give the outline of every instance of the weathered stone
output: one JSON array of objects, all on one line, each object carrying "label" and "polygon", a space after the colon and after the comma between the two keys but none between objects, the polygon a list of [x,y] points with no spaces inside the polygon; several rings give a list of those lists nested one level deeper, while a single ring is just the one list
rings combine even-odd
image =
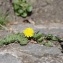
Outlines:
[{"label": "weathered stone", "polygon": [[14,63],[46,63],[44,62],[49,63],[55,63],[53,62],[58,63],[63,63],[63,55],[57,47],[52,47],[50,48],[36,44],[33,44],[29,43],[29,44],[25,46],[21,46],[18,44],[14,44],[16,43],[12,44],[11,44],[7,46],[5,46],[1,48],[0,49],[0,62],[5,63],[11,63],[9,62]]},{"label": "weathered stone", "polygon": [[6,53],[8,54],[1,55],[0,53],[0,63],[23,63],[21,62],[15,57],[10,54]]},{"label": "weathered stone", "polygon": [[55,24],[43,25],[35,25],[27,24],[23,25],[23,24],[12,25],[11,28],[12,28],[14,32],[22,32],[25,28],[30,27],[34,29],[36,31],[40,31],[42,33],[48,34],[52,34],[57,36],[57,35],[61,37],[63,37],[63,25],[61,24],[53,23]]},{"label": "weathered stone", "polygon": [[[35,31],[39,31],[43,33],[43,32],[47,34],[50,33],[55,35],[59,35],[63,37],[63,23],[62,25],[63,19],[63,1],[61,0],[27,0],[31,5],[32,3],[33,9],[33,11],[31,16],[27,18],[32,20],[37,24],[42,24],[40,25],[31,25],[29,24],[25,25],[24,23],[24,27],[22,24],[13,25],[10,27],[14,29],[12,30],[15,32],[22,32],[24,28],[25,29],[26,27],[30,27],[34,28]],[[42,45],[36,44],[30,44],[29,42],[29,44],[25,46],[21,46],[18,44],[12,44],[5,46],[1,47],[0,50],[0,63],[63,63],[63,54],[62,54],[60,49],[57,47],[47,47]],[[12,5],[9,1],[11,0],[0,0],[0,8],[3,12],[5,14],[8,10],[9,16],[8,15],[9,21],[22,21],[18,23],[21,23],[23,20],[23,18],[15,16],[12,6]],[[2,31],[0,34],[2,38],[5,34],[5,36],[10,33],[6,31]],[[62,24],[57,24],[57,23],[61,23]],[[55,23],[55,24],[52,23],[56,22]],[[9,27],[8,28],[9,30]]]}]

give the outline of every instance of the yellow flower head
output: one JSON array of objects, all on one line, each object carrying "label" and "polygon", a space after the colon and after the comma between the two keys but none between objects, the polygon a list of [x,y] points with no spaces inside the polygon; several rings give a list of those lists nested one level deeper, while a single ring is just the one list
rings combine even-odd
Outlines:
[{"label": "yellow flower head", "polygon": [[31,28],[26,28],[23,32],[26,37],[32,37],[34,34],[34,30]]}]

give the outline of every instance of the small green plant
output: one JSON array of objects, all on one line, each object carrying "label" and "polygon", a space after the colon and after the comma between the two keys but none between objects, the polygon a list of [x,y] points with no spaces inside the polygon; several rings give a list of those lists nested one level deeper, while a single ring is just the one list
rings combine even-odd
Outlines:
[{"label": "small green plant", "polygon": [[7,12],[6,15],[2,14],[4,13],[0,11],[0,29],[2,29],[3,25],[6,25],[8,21],[7,18]]},{"label": "small green plant", "polygon": [[0,16],[0,23],[1,25],[5,25],[6,24],[6,20],[4,16]]},{"label": "small green plant", "polygon": [[34,34],[33,38],[36,42],[37,40],[37,43],[42,44],[46,46],[49,46],[50,47],[54,45],[54,42],[57,42],[62,41],[56,36],[54,36],[51,34],[46,35],[42,33],[38,32]]},{"label": "small green plant", "polygon": [[24,33],[18,33],[16,34],[12,34],[7,36],[3,39],[0,39],[0,46],[5,45],[9,45],[7,44],[14,43],[16,41],[21,45],[26,45],[28,43],[28,39],[22,34]]},{"label": "small green plant", "polygon": [[5,45],[7,45],[11,43],[17,42],[21,45],[27,45],[28,44],[28,40],[29,42],[32,38],[33,41],[36,41],[36,43],[41,44],[46,46],[51,47],[55,46],[57,42],[58,44],[62,42],[63,42],[63,39],[56,36],[54,36],[51,34],[44,34],[40,32],[33,32],[35,31],[31,28],[26,28],[25,31],[24,29],[22,33],[13,34],[9,35],[2,39],[0,39],[0,46]]},{"label": "small green plant", "polygon": [[18,16],[27,17],[27,16],[31,11],[32,13],[32,6],[25,1],[27,0],[13,0],[12,4],[13,2],[13,7],[16,15]]},{"label": "small green plant", "polygon": [[45,38],[45,34],[39,33],[41,32],[36,32],[33,37],[35,41],[40,42],[42,42]]}]

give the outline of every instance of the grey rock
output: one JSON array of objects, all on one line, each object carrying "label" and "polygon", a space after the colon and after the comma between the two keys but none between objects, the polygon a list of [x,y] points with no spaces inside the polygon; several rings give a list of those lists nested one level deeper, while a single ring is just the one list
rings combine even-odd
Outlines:
[{"label": "grey rock", "polygon": [[36,2],[34,2],[33,6],[34,8],[33,13],[31,17],[33,21],[34,21],[38,24],[41,23],[39,24],[49,23],[53,23],[54,22],[59,23],[63,22],[62,19],[63,19],[62,16],[63,13],[62,10],[63,7],[62,6],[63,1],[61,0],[56,0],[58,1],[54,0],[36,0]]},{"label": "grey rock", "polygon": [[0,33],[0,39],[5,37],[11,33],[5,30],[1,30]]},{"label": "grey rock", "polygon": [[[43,32],[47,34],[50,33],[58,35],[63,36],[63,24],[59,24],[61,25],[57,24],[57,23],[63,23],[63,0],[27,0],[31,5],[32,3],[33,9],[33,14],[29,17],[27,17],[36,23],[36,24],[40,24],[42,25],[38,25],[36,26],[37,25],[32,25],[28,24],[23,26],[22,24],[12,25],[11,28],[13,28],[13,31],[22,32],[24,28],[25,29],[27,27],[32,27],[35,31],[39,31],[43,33]],[[1,47],[0,50],[0,63],[63,63],[63,54],[62,54],[60,49],[56,47],[48,47],[37,44],[30,44],[29,42],[29,44],[25,46],[21,46],[18,44],[12,44],[5,46]],[[9,14],[8,19],[11,21],[21,21],[20,24],[23,20],[23,18],[15,16],[11,3],[10,4],[9,0],[0,0],[0,8],[3,12],[5,14],[8,10]],[[3,30],[0,34],[3,38],[4,34],[5,36],[10,33],[5,31],[3,33]],[[51,23],[55,22],[56,24],[55,24],[55,25]]]},{"label": "grey rock", "polygon": [[41,57],[46,54],[56,55],[57,54],[61,54],[60,48],[59,50],[57,47],[47,47],[42,45],[36,44],[28,44],[27,46],[21,47],[21,51],[22,50],[26,51],[24,52],[28,54],[35,55],[37,57]]},{"label": "grey rock", "polygon": [[38,25],[26,24],[25,25],[21,24],[13,25],[11,27],[15,33],[15,31],[18,32],[23,32],[24,29],[28,27],[31,27],[32,28],[36,31],[40,31],[42,33],[48,34],[52,34],[58,36],[63,37],[63,27],[62,29],[63,25],[61,24],[57,24],[53,23],[55,24],[45,25]]},{"label": "grey rock", "polygon": [[8,54],[1,55],[0,53],[0,63],[23,63],[21,62],[15,57],[10,54],[6,53]]},{"label": "grey rock", "polygon": [[[45,47],[45,46],[42,46],[37,44],[32,44],[30,43],[28,45],[25,46],[21,46],[19,44],[14,43],[7,46],[4,46],[4,47],[0,48],[0,62],[3,62],[4,63],[4,61],[7,63],[9,62],[10,63],[11,60],[12,60],[12,63],[20,63],[21,62],[21,63],[54,63],[55,62],[55,63],[63,63],[63,55],[59,49],[55,47],[51,47],[51,48]],[[10,56],[9,54],[11,54]],[[7,60],[5,61],[5,60]],[[7,62],[6,61],[7,61]],[[15,62],[16,61],[16,62]]]}]

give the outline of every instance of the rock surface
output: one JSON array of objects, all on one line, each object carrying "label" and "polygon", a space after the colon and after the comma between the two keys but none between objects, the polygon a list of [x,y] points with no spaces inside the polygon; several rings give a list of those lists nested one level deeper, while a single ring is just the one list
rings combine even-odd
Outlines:
[{"label": "rock surface", "polygon": [[3,55],[1,53],[0,55],[0,63],[23,63],[21,62],[15,57],[10,54],[7,53]]},{"label": "rock surface", "polygon": [[[39,31],[43,33],[43,32],[46,33],[51,33],[55,35],[55,34],[58,35],[62,36],[63,38],[63,23],[62,25],[63,21],[63,0],[27,0],[28,2],[32,4],[33,8],[33,14],[29,17],[25,18],[28,19],[30,19],[36,23],[34,24],[42,24],[40,25],[32,25],[28,24],[26,25],[21,22],[24,20],[24,19],[20,17],[15,16],[12,6],[10,2],[10,0],[0,0],[0,9],[3,11],[4,15],[7,11],[9,14],[8,19],[10,19],[8,20],[12,22],[14,21],[18,21],[16,22],[20,21],[19,24],[15,25],[13,25],[11,26],[12,30],[12,33],[14,30],[15,34],[17,32],[22,32],[24,28],[25,29],[27,27],[31,27],[35,29],[33,30]],[[61,46],[57,47],[51,47],[51,48],[43,46],[44,45],[34,44],[30,44],[29,42],[29,44],[25,46],[21,46],[18,44],[13,43],[13,44],[8,45],[6,46],[0,47],[0,63],[63,63],[63,54],[62,54],[60,49],[58,48]],[[7,31],[3,31],[5,30],[1,31],[0,32],[0,38],[1,38],[9,34],[11,32]],[[61,24],[58,24],[59,23]],[[8,28],[9,30],[9,27]]]},{"label": "rock surface", "polygon": [[[63,3],[63,0],[33,0],[33,2],[32,3],[34,8],[33,13],[31,16],[31,17],[33,20],[34,21],[38,24],[41,23],[43,24],[44,22],[47,23],[51,23],[55,22],[56,23],[61,23],[59,22],[63,23],[63,15],[62,17],[63,13],[62,9],[63,11],[63,5],[62,7]],[[37,22],[37,20],[38,20],[38,21]]]},{"label": "rock surface", "polygon": [[[58,23],[63,23],[63,0],[27,0],[33,7],[33,11],[31,16],[27,17],[27,19],[32,19],[33,22],[34,20],[35,24],[44,24],[55,23],[53,22]],[[8,12],[9,14],[8,18],[9,18],[10,21],[20,21],[22,24],[23,18],[15,16],[12,6],[12,2],[11,4],[10,0],[0,0],[0,8],[4,14],[5,13]]]},{"label": "rock surface", "polygon": [[51,24],[47,26],[48,25],[38,25],[26,24],[19,24],[10,26],[11,29],[12,27],[13,32],[17,32],[15,33],[19,32],[23,32],[24,29],[28,27],[30,27],[34,29],[36,31],[40,31],[42,33],[48,34],[52,34],[57,36],[57,35],[61,37],[63,37],[63,24],[59,24],[53,23],[55,24]]},{"label": "rock surface", "polygon": [[0,47],[0,63],[63,63],[63,55],[60,50],[61,49],[59,49],[55,47],[53,47],[49,48],[41,45],[35,44],[33,44],[29,43],[29,44],[25,46],[21,46],[18,44],[14,43],[7,46],[3,46],[1,49]]}]

